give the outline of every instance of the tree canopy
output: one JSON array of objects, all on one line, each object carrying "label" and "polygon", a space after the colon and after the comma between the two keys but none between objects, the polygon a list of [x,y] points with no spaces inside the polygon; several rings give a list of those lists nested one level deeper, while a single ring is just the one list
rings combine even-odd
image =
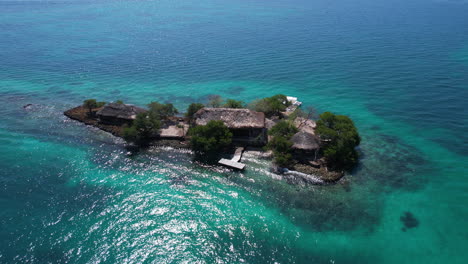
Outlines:
[{"label": "tree canopy", "polygon": [[210,95],[209,97],[208,95],[208,100],[209,100],[207,105],[210,107],[217,108],[221,107],[223,100],[221,96],[219,95]]},{"label": "tree canopy", "polygon": [[189,130],[189,134],[191,137],[190,142],[193,150],[198,153],[206,153],[211,154],[224,149],[229,146],[232,142],[232,134],[222,121],[213,121],[213,120],[204,125],[194,127]]},{"label": "tree canopy", "polygon": [[184,115],[190,119],[192,119],[194,114],[199,110],[205,107],[204,106],[204,105],[200,103],[192,103],[188,106],[187,111],[188,112]]},{"label": "tree canopy", "polygon": [[285,120],[281,120],[268,131],[268,134],[272,136],[280,136],[288,138],[290,138],[295,134],[299,131],[298,130],[294,124],[290,121]]},{"label": "tree canopy", "polygon": [[97,100],[95,99],[88,99],[83,101],[83,107],[88,108],[88,113],[91,114],[92,114],[92,109],[98,108],[103,106],[107,103],[105,102],[97,102]]},{"label": "tree canopy", "polygon": [[326,144],[323,148],[323,154],[332,167],[339,169],[351,170],[358,161],[358,153],[355,148],[360,144],[360,137],[356,128],[353,122],[349,117],[342,115],[336,115],[330,112],[323,112],[317,122],[316,133],[320,135],[321,139],[325,140]]},{"label": "tree canopy", "polygon": [[293,144],[290,139],[298,130],[291,121],[282,120],[270,129],[268,133],[273,136],[271,140],[267,143],[267,148],[273,151],[274,161],[278,166],[283,167],[288,167],[293,163],[292,154],[292,148]]},{"label": "tree canopy", "polygon": [[286,96],[281,94],[279,94],[271,97],[269,97],[253,101],[250,105],[250,109],[260,112],[264,112],[265,114],[266,115],[270,117],[275,115],[279,115],[286,110],[287,107],[290,106],[290,102],[288,101]]},{"label": "tree canopy", "polygon": [[132,126],[124,128],[123,133],[124,140],[134,143],[138,145],[146,145],[152,137],[154,137],[158,132],[161,125],[160,121],[153,116],[152,116],[147,113],[139,113],[136,117],[132,124]]},{"label": "tree canopy", "polygon": [[245,106],[244,102],[242,101],[231,99],[227,99],[223,106],[223,107],[230,108],[244,108]]},{"label": "tree canopy", "polygon": [[149,109],[149,112],[152,117],[157,119],[160,120],[166,119],[171,116],[178,114],[178,110],[171,103],[163,104],[162,104],[158,102],[152,102],[148,105]]},{"label": "tree canopy", "polygon": [[267,143],[267,148],[273,151],[274,161],[278,166],[283,167],[287,167],[291,165],[292,159],[291,149],[293,144],[289,139],[283,136],[275,136]]}]

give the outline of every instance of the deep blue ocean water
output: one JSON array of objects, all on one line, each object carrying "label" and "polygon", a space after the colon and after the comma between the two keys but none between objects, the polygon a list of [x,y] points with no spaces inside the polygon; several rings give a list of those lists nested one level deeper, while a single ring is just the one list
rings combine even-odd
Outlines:
[{"label": "deep blue ocean water", "polygon": [[[287,1],[243,0],[71,1],[0,1],[0,263],[458,263],[468,263],[468,126],[468,1],[392,0]],[[351,116],[362,135],[360,167],[334,186],[293,185],[268,170],[269,161],[248,153],[245,159],[249,169],[241,173],[195,163],[188,151],[156,148],[136,155],[129,155],[120,140],[108,134],[67,119],[62,112],[91,97],[106,101],[120,100],[143,106],[151,101],[171,102],[183,110],[191,101],[205,101],[210,94],[247,101],[278,93],[296,96],[306,105]],[[406,230],[400,217],[410,211],[420,224]]]}]

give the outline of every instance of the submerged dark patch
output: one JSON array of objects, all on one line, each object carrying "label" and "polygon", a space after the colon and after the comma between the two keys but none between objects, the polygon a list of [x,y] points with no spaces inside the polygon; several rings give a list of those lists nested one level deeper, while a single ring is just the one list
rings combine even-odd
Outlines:
[{"label": "submerged dark patch", "polygon": [[166,103],[170,103],[181,102],[185,104],[188,104],[194,102],[202,102],[196,99],[198,98],[195,98],[191,96],[182,96],[172,95],[168,95],[164,97],[164,100],[160,100]]},{"label": "submerged dark patch", "polygon": [[115,89],[109,92],[111,93],[109,94],[114,95],[120,95],[121,93],[121,91],[117,89]]},{"label": "submerged dark patch", "polygon": [[235,87],[230,87],[224,90],[224,93],[231,95],[239,95],[245,91],[245,88],[240,86],[233,86]]},{"label": "submerged dark patch", "polygon": [[424,176],[424,172],[428,167],[427,165],[428,161],[424,159],[419,151],[415,148],[404,143],[396,137],[385,135],[380,135],[371,140],[363,140],[363,144],[361,147],[362,152],[360,164],[352,174],[362,175],[359,180],[361,181],[376,180],[389,190],[396,189],[402,189],[410,191],[417,190],[423,187],[427,180]]},{"label": "submerged dark patch", "polygon": [[405,226],[401,229],[404,233],[405,232],[409,229],[418,227],[419,226],[419,222],[411,212],[406,211],[400,218],[400,220],[404,225]]},{"label": "submerged dark patch", "polygon": [[315,232],[340,231],[350,231],[359,230],[366,233],[371,232],[379,225],[382,214],[382,205],[378,196],[378,192],[374,192],[373,188],[369,188],[365,190],[354,191],[353,183],[347,183],[345,188],[342,184],[319,186],[290,185],[283,181],[267,176],[256,175],[255,182],[248,181],[243,177],[230,177],[230,181],[246,188],[250,192],[256,193],[260,201],[270,206],[279,208],[283,214],[295,224],[305,229]]}]

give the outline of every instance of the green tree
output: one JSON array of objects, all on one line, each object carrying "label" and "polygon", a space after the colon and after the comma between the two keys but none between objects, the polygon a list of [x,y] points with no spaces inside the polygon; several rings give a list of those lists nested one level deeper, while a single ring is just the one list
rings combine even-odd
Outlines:
[{"label": "green tree", "polygon": [[269,117],[277,115],[281,115],[281,112],[284,112],[289,105],[290,107],[290,102],[288,101],[286,96],[281,94],[280,94],[269,97],[257,100],[251,103],[250,108],[256,111],[263,112]]},{"label": "green tree", "polygon": [[350,170],[358,163],[358,153],[355,148],[360,144],[360,137],[356,128],[353,122],[349,117],[342,115],[336,115],[330,112],[326,112],[322,114],[317,122],[316,132],[326,143],[323,149],[323,154],[330,166],[339,169]]},{"label": "green tree", "polygon": [[166,119],[171,116],[178,114],[178,110],[171,103],[163,104],[156,102],[152,102],[148,105],[149,109],[149,112],[152,117],[158,119],[158,120],[162,120]]},{"label": "green tree", "polygon": [[291,153],[283,153],[275,152],[274,155],[274,163],[281,167],[286,168],[291,167],[291,166],[294,161]]},{"label": "green tree", "polygon": [[151,116],[147,113],[140,113],[133,122],[132,126],[124,128],[123,133],[124,140],[134,143],[138,145],[145,145],[150,142],[148,141],[152,138],[157,134],[161,125],[159,120]]},{"label": "green tree", "polygon": [[204,105],[200,103],[191,103],[187,109],[186,117],[189,117],[187,118],[192,119],[194,114],[200,110],[200,109],[204,108]]},{"label": "green tree", "polygon": [[290,140],[293,135],[299,131],[292,122],[285,120],[281,120],[267,132],[273,137],[267,144],[267,149],[273,150],[274,163],[281,167],[290,167],[293,162],[292,153],[292,148],[293,144],[291,140]]},{"label": "green tree", "polygon": [[244,102],[232,99],[227,99],[224,105],[223,106],[223,107],[230,108],[244,108],[245,106]]},{"label": "green tree", "polygon": [[189,130],[189,134],[191,137],[190,141],[192,149],[197,153],[206,153],[210,154],[215,153],[224,149],[229,146],[232,142],[232,134],[222,121],[215,121],[213,120],[204,125],[194,127]]},{"label": "green tree", "polygon": [[119,104],[123,104],[125,103],[121,100],[118,100],[114,103]]},{"label": "green tree", "polygon": [[221,96],[219,95],[210,95],[209,97],[208,95],[208,100],[209,100],[207,105],[210,107],[217,108],[221,107],[223,100]]},{"label": "green tree", "polygon": [[285,120],[281,120],[271,128],[268,132],[268,134],[275,137],[277,136],[281,136],[286,138],[290,138],[299,131],[294,124],[290,121]]},{"label": "green tree", "polygon": [[292,155],[291,153],[293,144],[289,139],[284,136],[280,135],[277,135],[272,138],[267,144],[267,148],[273,151],[274,159],[274,161],[278,166],[283,167],[287,167],[291,165],[292,163]]},{"label": "green tree", "polygon": [[87,108],[88,110],[88,114],[91,115],[92,115],[93,112],[92,111],[93,109],[101,107],[105,105],[107,103],[103,102],[97,102],[97,100],[95,99],[88,99],[83,101],[83,107]]}]

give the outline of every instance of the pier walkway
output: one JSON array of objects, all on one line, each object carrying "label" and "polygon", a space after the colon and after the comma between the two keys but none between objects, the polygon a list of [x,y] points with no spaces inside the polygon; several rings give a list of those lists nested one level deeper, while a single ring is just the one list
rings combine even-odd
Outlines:
[{"label": "pier walkway", "polygon": [[242,163],[240,163],[244,149],[244,147],[238,147],[236,150],[234,155],[232,159],[220,159],[218,163],[223,165],[229,167],[237,169],[242,170],[244,169],[246,165]]}]

